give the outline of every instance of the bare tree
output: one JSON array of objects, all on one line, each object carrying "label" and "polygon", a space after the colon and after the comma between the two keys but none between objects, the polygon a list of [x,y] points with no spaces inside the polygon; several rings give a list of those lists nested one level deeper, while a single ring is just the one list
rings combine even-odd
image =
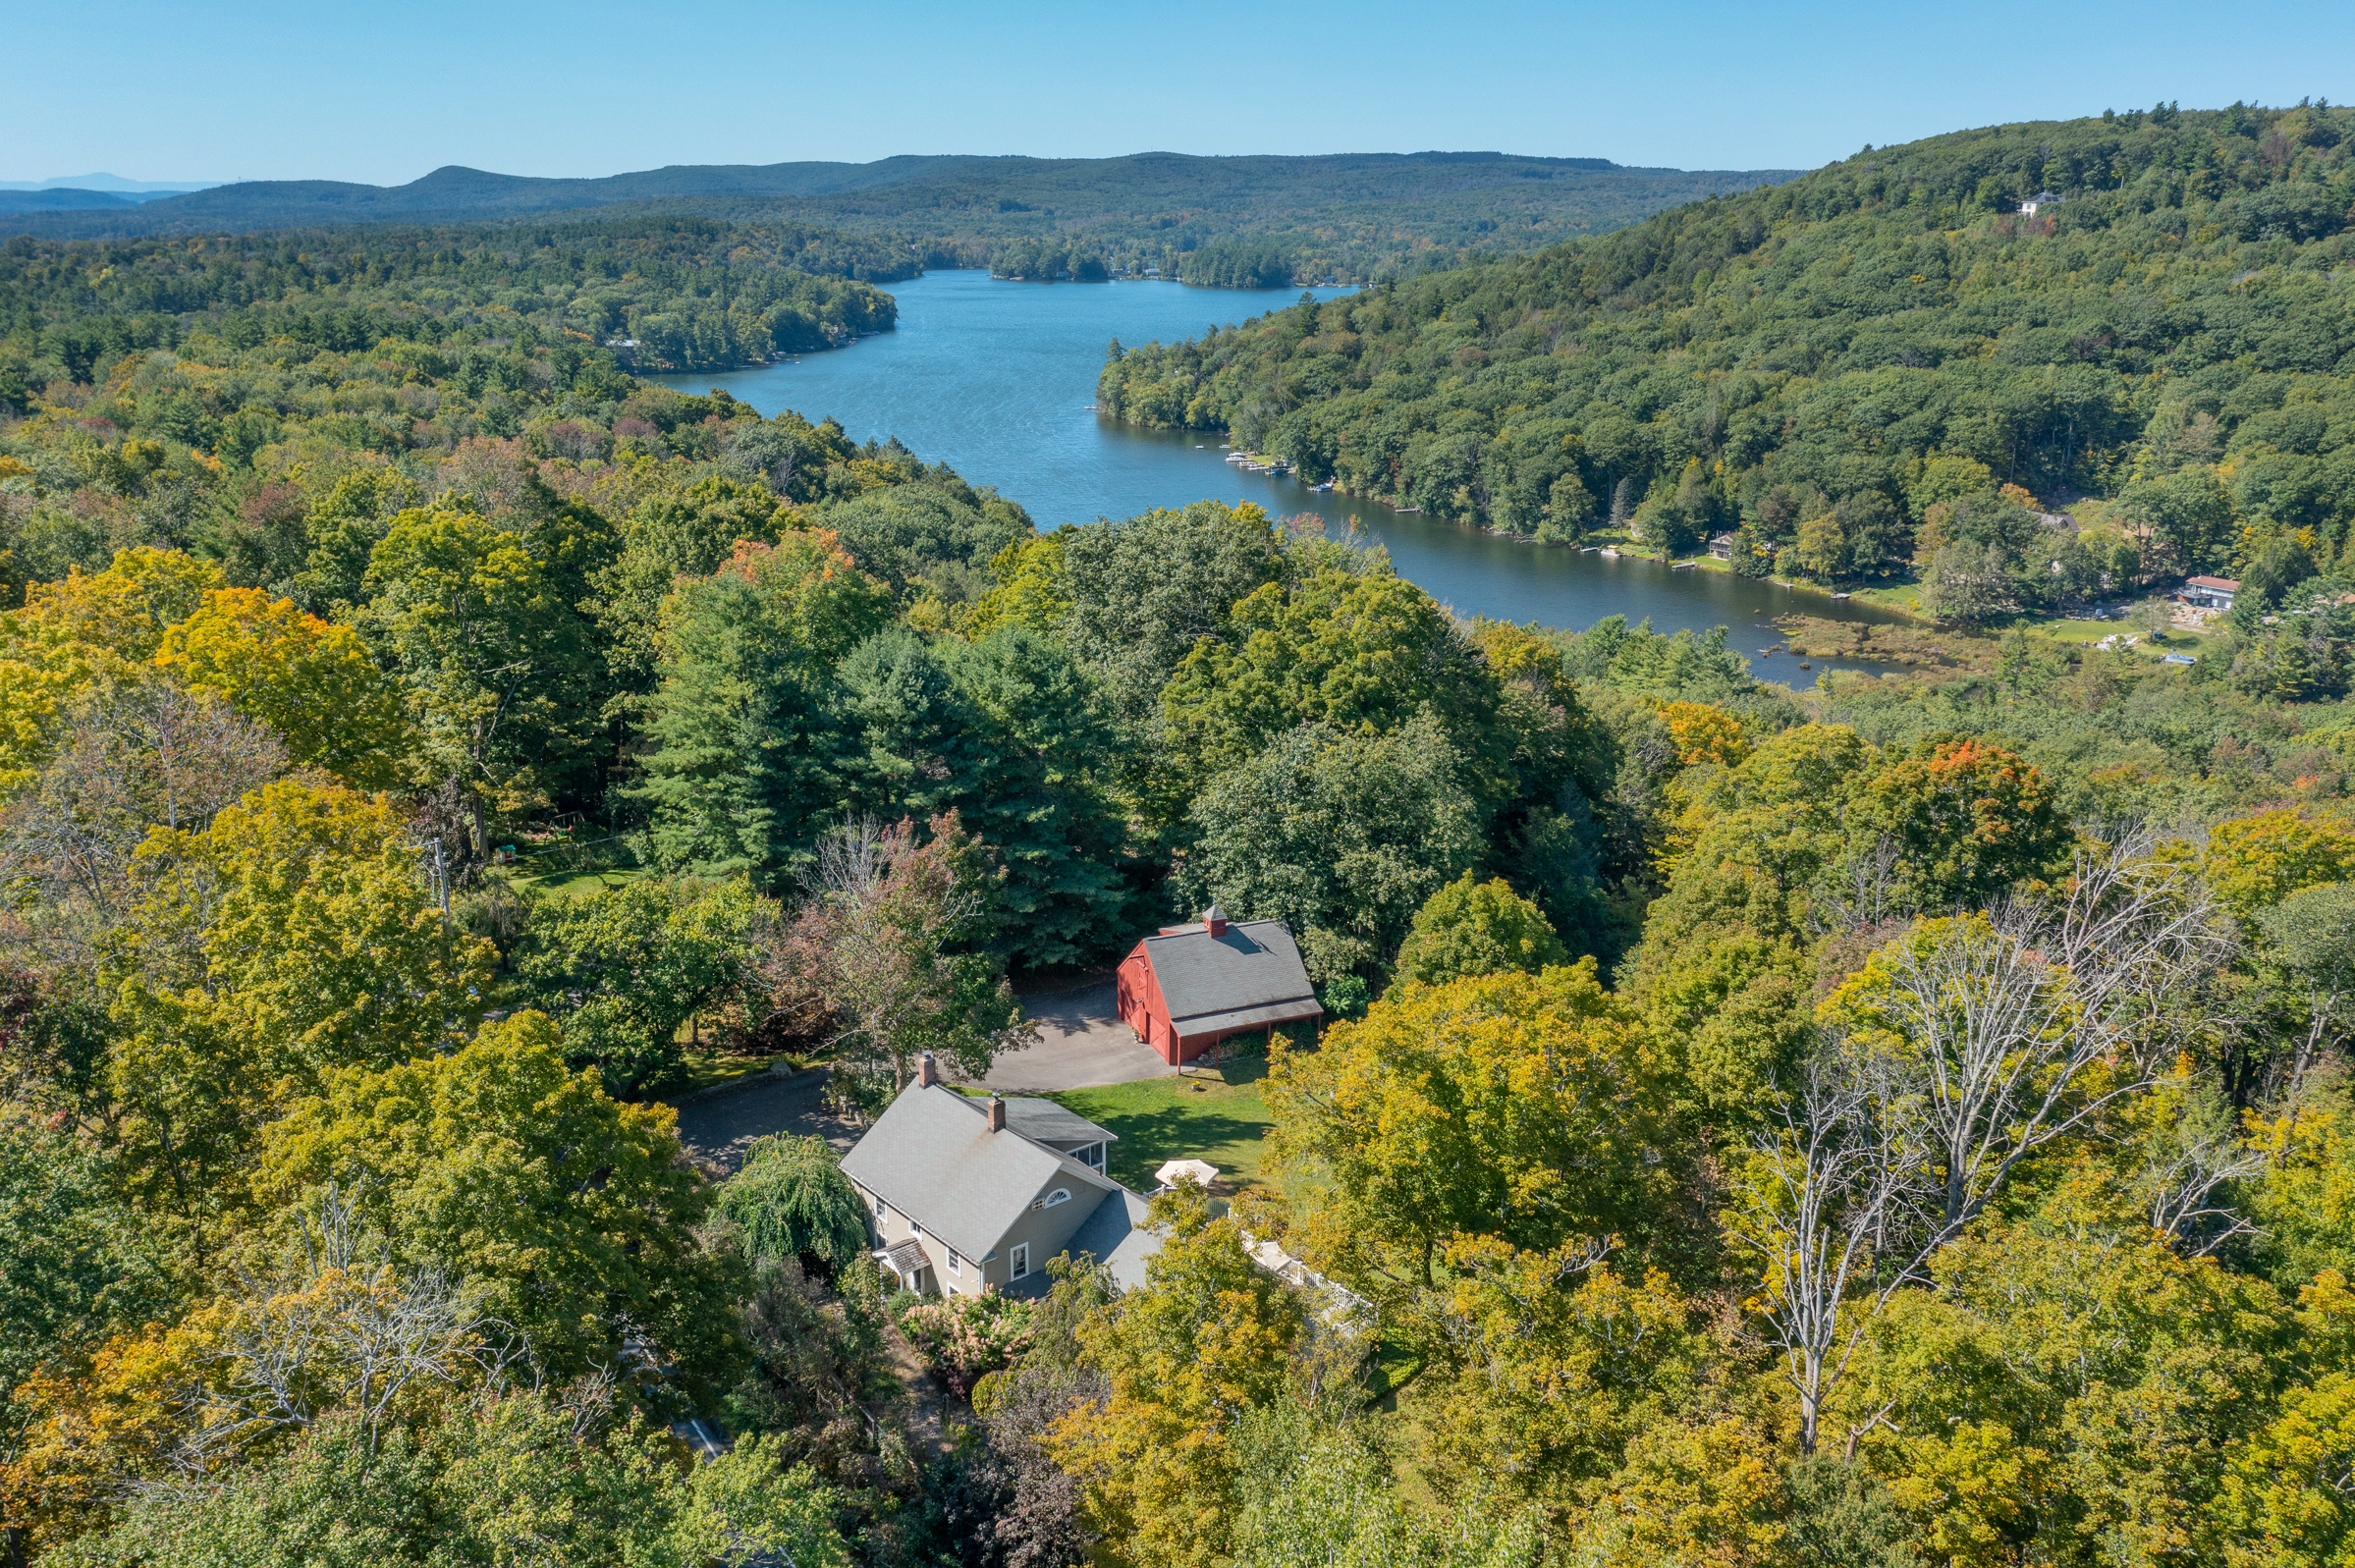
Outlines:
[{"label": "bare tree", "polygon": [[2307,1030],[2285,1063],[2273,1052],[2250,1053],[2253,1067],[2232,1084],[2236,1105],[2247,1106],[2261,1090],[2271,1098],[2294,1099],[2316,1063],[2344,1046],[2355,1004],[2355,888],[2336,882],[2301,890],[2256,917],[2264,942],[2260,971],[2269,980],[2269,989],[2306,1018]]},{"label": "bare tree", "polygon": [[204,1381],[180,1390],[190,1423],[174,1457],[183,1471],[195,1471],[275,1433],[310,1427],[329,1412],[354,1411],[364,1423],[373,1454],[383,1425],[412,1384],[497,1379],[512,1355],[513,1334],[466,1305],[458,1289],[438,1271],[405,1276],[369,1258],[351,1198],[331,1184],[305,1221],[300,1251],[276,1275],[246,1280],[243,1298],[225,1310]]},{"label": "bare tree", "polygon": [[[1764,1282],[1759,1311],[1786,1380],[1800,1400],[1800,1452],[1816,1452],[1826,1398],[1845,1372],[1873,1319],[1896,1290],[1919,1281],[1930,1251],[1920,1206],[1936,1192],[1917,1146],[1890,1135],[1893,1084],[1883,1063],[1836,1041],[1829,1043],[1808,1062],[1798,1096],[1780,1098],[1778,1122],[1760,1132],[1740,1190],[1745,1200],[1733,1238],[1762,1258]],[[1853,1426],[1845,1437],[1849,1449],[1881,1417]]]},{"label": "bare tree", "polygon": [[[1873,1320],[1897,1290],[1926,1281],[1931,1258],[1978,1217],[2021,1162],[2155,1084],[2177,1047],[2207,1024],[2202,984],[2231,951],[2232,938],[2204,884],[2153,858],[2154,837],[2140,832],[2087,844],[2061,893],[1929,925],[1884,949],[1880,984],[1863,1000],[1849,1031],[1819,1049],[1798,1095],[1781,1099],[1779,1122],[1759,1137],[1734,1235],[1765,1263],[1760,1314],[1801,1405],[1801,1450],[1814,1453],[1824,1407]],[[2203,1249],[2220,1244],[2238,1222],[2212,1200],[2246,1169],[2227,1137],[2190,1130],[2173,1158],[2146,1177],[2154,1227]],[[1850,1425],[1850,1449],[1886,1413]]]},{"label": "bare tree", "polygon": [[0,814],[0,879],[28,881],[51,902],[82,901],[102,917],[111,917],[123,899],[130,860],[151,828],[201,833],[220,809],[286,770],[285,746],[267,727],[240,716],[225,703],[156,679],[105,684],[83,695],[70,711],[64,742],[34,787]]},{"label": "bare tree", "polygon": [[2222,1200],[2234,1184],[2264,1172],[2267,1157],[2235,1138],[2228,1109],[2221,1115],[2208,1115],[2187,1105],[2178,1111],[2176,1124],[2139,1178],[2152,1227],[2188,1257],[2209,1256],[2238,1236],[2254,1233],[2256,1226]]},{"label": "bare tree", "polygon": [[2153,836],[2139,832],[2080,849],[2064,892],[2051,898],[2015,899],[1990,915],[1947,920],[1889,948],[1868,1033],[1909,1083],[1905,1135],[1920,1140],[1941,1180],[1938,1244],[1977,1216],[2022,1161],[2086,1126],[2109,1107],[2153,1085],[2159,1068],[2204,1025],[2201,1009],[2188,1004],[2231,949],[2232,938],[2204,883],[2152,857]]}]

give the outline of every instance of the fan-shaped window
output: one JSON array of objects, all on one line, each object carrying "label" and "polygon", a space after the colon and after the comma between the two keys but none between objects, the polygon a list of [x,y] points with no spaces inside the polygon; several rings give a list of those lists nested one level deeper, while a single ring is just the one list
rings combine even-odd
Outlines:
[{"label": "fan-shaped window", "polygon": [[1069,1201],[1070,1195],[1068,1189],[1056,1188],[1031,1206],[1034,1211],[1048,1209]]}]

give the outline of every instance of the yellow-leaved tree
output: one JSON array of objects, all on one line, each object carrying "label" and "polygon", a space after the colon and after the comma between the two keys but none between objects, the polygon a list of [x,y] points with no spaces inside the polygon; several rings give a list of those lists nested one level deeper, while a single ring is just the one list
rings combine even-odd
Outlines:
[{"label": "yellow-leaved tree", "polygon": [[1267,1086],[1277,1151],[1287,1168],[1315,1172],[1326,1196],[1295,1209],[1298,1248],[1363,1291],[1402,1302],[1443,1287],[1442,1250],[1457,1237],[1495,1236],[1522,1249],[1548,1251],[1574,1237],[1603,1237],[1638,1229],[1670,1179],[1660,1156],[1666,1133],[1658,1063],[1649,1037],[1627,1007],[1601,988],[1592,958],[1533,975],[1512,970],[1429,986],[1407,981],[1377,1002],[1361,1022],[1337,1024],[1315,1054],[1277,1052]]},{"label": "yellow-leaved tree", "polygon": [[87,575],[75,568],[64,580],[30,585],[23,608],[0,615],[0,790],[19,788],[32,780],[56,744],[65,711],[75,695],[102,679],[123,675],[153,657],[167,626],[186,617],[222,578],[218,568],[176,551],[142,547],[118,552],[107,569]]},{"label": "yellow-leaved tree", "polygon": [[1235,1424],[1278,1398],[1303,1325],[1301,1299],[1247,1255],[1236,1218],[1213,1218],[1197,1196],[1162,1202],[1156,1217],[1170,1229],[1160,1251],[1148,1261],[1146,1287],[1118,1297],[1081,1324],[1078,1336],[1086,1360],[1108,1382],[1106,1397],[1077,1405],[1048,1432],[1044,1444],[1059,1465],[1079,1479],[1089,1519],[1133,1568],[1215,1568],[1229,1559],[1236,1512]]},{"label": "yellow-leaved tree", "polygon": [[405,731],[398,690],[377,669],[356,632],[301,611],[291,602],[251,588],[215,588],[184,619],[165,628],[154,663],[193,690],[216,693],[246,715],[268,724],[282,736],[294,761],[326,770],[360,787],[384,787],[396,783]]},{"label": "yellow-leaved tree", "polygon": [[490,945],[453,932],[433,899],[415,848],[387,803],[341,787],[281,779],[218,813],[202,834],[154,829],[133,863],[144,892],[111,938],[105,967],[115,1033],[108,1047],[107,1083],[119,1113],[126,1186],[160,1224],[203,1249],[212,1224],[243,1203],[242,1167],[257,1127],[336,1066],[389,1064],[454,1045],[480,1007],[490,972]]},{"label": "yellow-leaved tree", "polygon": [[699,1408],[740,1371],[740,1344],[730,1303],[746,1292],[738,1263],[703,1251],[693,1231],[708,1207],[711,1189],[682,1161],[671,1108],[621,1103],[604,1094],[596,1069],[568,1070],[557,1026],[543,1014],[526,1010],[483,1029],[459,1051],[324,1073],[320,1092],[298,1101],[263,1134],[254,1188],[283,1214],[301,1214],[332,1189],[347,1194],[360,1219],[386,1239],[391,1260],[406,1272],[443,1274],[495,1325],[483,1331],[562,1379],[609,1367],[632,1379],[642,1400],[666,1409]]}]

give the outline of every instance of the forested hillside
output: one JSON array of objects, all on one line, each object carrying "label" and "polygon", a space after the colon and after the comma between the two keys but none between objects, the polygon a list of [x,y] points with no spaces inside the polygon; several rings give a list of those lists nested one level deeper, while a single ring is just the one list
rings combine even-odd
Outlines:
[{"label": "forested hillside", "polygon": [[1789,171],[1688,171],[1621,168],[1605,160],[1462,153],[1211,158],[1148,152],[1111,160],[904,156],[866,164],[677,167],[595,180],[539,180],[449,167],[395,189],[323,182],[262,182],[216,188],[122,213],[28,215],[7,225],[53,238],[204,233],[366,222],[514,220],[525,215],[590,209],[618,219],[692,214],[747,224],[814,224],[877,237],[945,265],[988,266],[1007,275],[1086,277],[1157,267],[1163,275],[1224,285],[1227,277],[1189,262],[1197,247],[1241,237],[1277,247],[1271,281],[1362,280],[1605,232],[1679,202],[1788,177]]},{"label": "forested hillside", "polygon": [[52,379],[86,380],[96,359],[137,348],[171,348],[190,335],[211,335],[244,349],[277,336],[348,351],[391,336],[419,343],[530,333],[615,347],[620,363],[648,370],[724,369],[782,353],[822,350],[894,325],[896,304],[871,284],[914,276],[920,265],[900,246],[794,225],[736,226],[696,219],[654,219],[543,227],[352,228],[206,238],[58,243],[20,237],[0,246],[0,406],[22,411],[27,393]]},{"label": "forested hillside", "polygon": [[[425,288],[329,313],[283,307],[285,278],[339,264],[256,244],[224,255],[217,308],[91,311],[118,280],[19,250],[37,317],[0,429],[0,1520],[11,1559],[68,1568],[250,1568],[514,1562],[807,1568],[1652,1568],[2342,1567],[2355,1533],[2355,707],[2328,687],[2348,607],[2263,554],[2231,657],[2182,668],[2013,632],[1965,672],[1767,686],[1715,635],[1461,622],[1358,543],[1212,502],[1039,534],[1018,505],[899,447],[634,380],[606,350]],[[1294,931],[1327,1019],[1206,1069],[1267,1108],[1258,1180],[1157,1197],[1143,1283],[1056,1262],[1039,1296],[886,1294],[864,1202],[817,1136],[691,1157],[666,1096],[755,1061],[818,1068],[847,1136],[932,1055],[964,1082],[1037,1039],[1013,986],[1070,976],[1210,903]],[[2186,409],[2161,485],[2240,485],[2327,378],[2226,303],[2342,287],[2297,263],[2248,296],[2185,288],[2179,309],[2283,393],[2268,411]],[[1809,469],[1816,374],[1782,369],[1760,460],[1785,488],[1882,469],[1862,443]],[[2070,376],[2202,386],[2182,335],[2098,348]],[[1157,1148],[1209,1126],[1189,1081],[1121,1133]],[[1662,353],[1669,387],[1750,374]],[[2308,172],[2200,208],[2302,199]],[[2038,473],[1935,449],[1981,484]],[[2289,542],[2334,572],[2344,546],[2322,526]],[[2017,501],[1965,488],[1941,525]],[[1970,317],[2006,341],[2005,294]],[[1579,321],[1670,320],[1639,303]]]},{"label": "forested hillside", "polygon": [[[2355,112],[2311,104],[2291,109],[2173,110],[1995,128],[1866,152],[1783,186],[1685,206],[1611,236],[1280,312],[1199,341],[1133,351],[1106,366],[1101,403],[1132,422],[1222,430],[1297,462],[1301,476],[1494,527],[1571,542],[1614,525],[1680,555],[1717,530],[1741,530],[1737,568],[1853,582],[1947,558],[1949,607],[1973,618],[2204,572],[2234,573],[2282,538],[2328,565],[2345,551],[2355,503],[2355,300],[2349,286]],[[2035,515],[2088,495],[2115,502],[2083,550],[2050,537]]]}]

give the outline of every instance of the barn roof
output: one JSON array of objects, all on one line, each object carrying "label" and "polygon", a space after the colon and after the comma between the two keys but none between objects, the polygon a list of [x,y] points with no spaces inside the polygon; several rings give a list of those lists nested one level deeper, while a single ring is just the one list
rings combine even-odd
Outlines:
[{"label": "barn roof", "polygon": [[1180,1036],[1310,1016],[1321,1012],[1292,937],[1279,919],[1227,924],[1215,938],[1204,925],[1193,925],[1142,940],[1174,1027]]}]

